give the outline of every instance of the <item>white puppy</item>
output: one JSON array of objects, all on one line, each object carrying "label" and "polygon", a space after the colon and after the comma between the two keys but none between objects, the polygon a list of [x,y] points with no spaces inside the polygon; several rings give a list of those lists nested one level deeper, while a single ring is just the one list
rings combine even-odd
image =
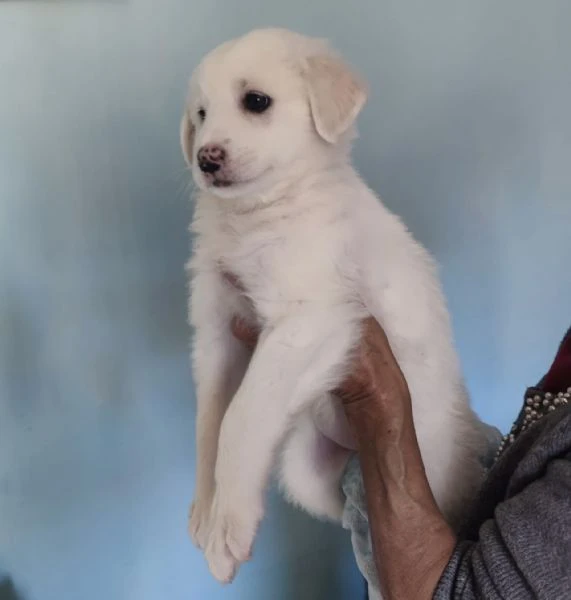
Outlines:
[{"label": "white puppy", "polygon": [[[181,125],[182,148],[199,189],[193,225],[195,247],[191,265],[190,320],[195,329],[193,360],[197,395],[197,482],[189,529],[196,544],[204,549],[213,575],[222,582],[231,581],[239,564],[248,559],[264,509],[264,494],[278,451],[282,448],[280,478],[289,498],[315,515],[339,520],[343,505],[339,482],[349,454],[343,411],[328,392],[340,384],[359,336],[361,320],[371,313],[383,326],[410,387],[416,428],[428,478],[440,508],[453,521],[474,493],[482,475],[477,455],[483,444],[478,422],[470,408],[452,341],[449,319],[433,262],[397,217],[387,210],[354,170],[349,159],[354,122],[366,99],[365,86],[325,43],[284,30],[259,30],[220,46],[202,61],[191,80],[189,98]],[[253,356],[231,335],[230,320],[238,314],[260,329],[261,335]],[[238,278],[244,289],[239,291],[223,276],[229,273]]]}]

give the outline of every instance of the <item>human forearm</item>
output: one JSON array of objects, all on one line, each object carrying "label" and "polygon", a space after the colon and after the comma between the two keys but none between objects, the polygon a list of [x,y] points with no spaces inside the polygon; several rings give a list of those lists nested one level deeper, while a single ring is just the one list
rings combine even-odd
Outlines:
[{"label": "human forearm", "polygon": [[366,492],[367,506],[376,564],[386,599],[407,599],[422,600],[431,598],[439,578],[453,551],[456,539],[440,512],[428,485],[413,425],[407,387],[384,385],[383,391],[345,404],[347,414],[357,442]]}]

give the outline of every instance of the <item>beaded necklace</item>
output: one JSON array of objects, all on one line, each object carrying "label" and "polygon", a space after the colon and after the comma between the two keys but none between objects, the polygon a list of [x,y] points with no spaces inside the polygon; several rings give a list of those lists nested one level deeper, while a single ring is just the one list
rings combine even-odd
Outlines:
[{"label": "beaded necklace", "polygon": [[506,448],[510,446],[516,439],[523,432],[532,426],[546,415],[560,408],[569,404],[571,400],[571,387],[569,387],[566,392],[553,393],[545,392],[536,388],[529,388],[526,393],[524,407],[511,429],[502,439],[495,458],[496,461]]}]

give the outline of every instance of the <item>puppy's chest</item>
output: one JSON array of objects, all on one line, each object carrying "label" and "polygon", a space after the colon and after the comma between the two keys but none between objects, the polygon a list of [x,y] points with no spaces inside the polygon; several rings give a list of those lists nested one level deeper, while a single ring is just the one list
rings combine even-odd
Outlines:
[{"label": "puppy's chest", "polygon": [[272,319],[306,304],[326,304],[339,302],[343,293],[343,280],[339,263],[328,237],[315,232],[276,227],[261,227],[250,230],[239,230],[221,227],[216,233],[216,238],[207,242],[215,251],[215,260],[222,272],[230,273],[239,279],[255,306],[255,310],[262,319]]},{"label": "puppy's chest", "polygon": [[216,252],[215,259],[222,271],[229,272],[238,277],[243,285],[248,288],[255,287],[258,280],[266,278],[270,272],[275,272],[274,265],[284,244],[284,239],[282,235],[265,231],[241,232],[228,228],[222,228],[216,234],[216,241],[214,245]]}]

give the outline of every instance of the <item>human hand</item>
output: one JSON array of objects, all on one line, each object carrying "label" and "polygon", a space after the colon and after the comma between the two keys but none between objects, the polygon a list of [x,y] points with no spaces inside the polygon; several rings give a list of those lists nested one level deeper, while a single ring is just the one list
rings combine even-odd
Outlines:
[{"label": "human hand", "polygon": [[387,403],[392,403],[398,399],[402,401],[410,400],[408,387],[403,374],[395,358],[386,335],[380,324],[372,317],[367,317],[362,324],[362,335],[352,360],[352,367],[348,376],[336,392],[346,407],[374,403],[388,409]]}]

